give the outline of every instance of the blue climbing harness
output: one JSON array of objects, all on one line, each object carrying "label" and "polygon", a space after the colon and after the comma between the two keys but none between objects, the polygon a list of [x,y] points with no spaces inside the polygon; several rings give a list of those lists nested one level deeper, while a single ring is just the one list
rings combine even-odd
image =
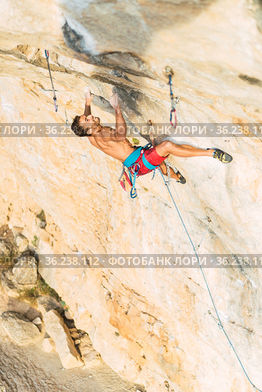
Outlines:
[{"label": "blue climbing harness", "polygon": [[[136,179],[139,174],[140,167],[139,163],[142,159],[143,164],[151,171],[154,171],[154,175],[155,174],[155,170],[160,166],[158,165],[152,165],[146,158],[144,154],[144,152],[152,147],[152,143],[149,143],[143,147],[139,147],[134,150],[126,159],[123,163],[123,168],[122,173],[119,179],[120,182],[127,169],[131,186],[130,197],[133,199],[137,197],[137,194],[135,186],[136,182]],[[141,157],[141,159],[137,162],[138,158]]]}]

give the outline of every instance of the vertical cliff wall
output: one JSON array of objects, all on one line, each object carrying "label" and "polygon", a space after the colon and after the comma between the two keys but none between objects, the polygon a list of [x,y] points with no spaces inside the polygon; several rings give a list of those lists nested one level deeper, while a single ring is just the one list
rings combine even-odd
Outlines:
[{"label": "vertical cliff wall", "polygon": [[[93,112],[105,122],[114,122],[114,117],[108,101],[113,85],[117,88],[125,116],[129,122],[169,122],[169,91],[162,70],[167,63],[174,68],[176,93],[182,97],[179,106],[179,122],[215,122],[258,123],[261,119],[262,62],[261,57],[262,41],[257,20],[258,4],[245,1],[168,2],[164,1],[92,2],[84,8],[76,2],[26,1],[22,3],[12,0],[5,3],[1,12],[0,52],[1,60],[1,123],[64,123],[83,111],[83,89],[88,84],[94,94]],[[106,363],[125,378],[145,385],[147,391],[205,391],[213,389],[224,391],[252,391],[220,330],[199,270],[186,268],[128,268],[48,268],[40,265],[40,271],[45,280],[56,290],[70,308],[77,326],[88,333],[94,346]],[[131,201],[118,185],[121,164],[92,147],[86,138],[68,137],[10,137],[6,134],[0,141],[0,160],[1,173],[0,196],[1,224],[23,228],[23,232],[34,244],[39,254],[138,254],[193,253],[159,176],[153,181],[146,176],[138,182],[139,198]],[[187,185],[173,184],[172,189],[199,252],[211,254],[261,254],[261,140],[259,136],[243,137],[187,137],[182,141],[197,146],[223,148],[235,158],[228,167],[208,158],[177,159],[173,161],[187,179]],[[236,267],[208,269],[207,276],[226,329],[230,335],[254,382],[261,385],[262,338],[261,333],[261,270]],[[49,49],[51,66],[59,105],[58,113],[54,112],[48,72],[43,49]],[[35,216],[44,209],[48,225],[41,229]]]}]

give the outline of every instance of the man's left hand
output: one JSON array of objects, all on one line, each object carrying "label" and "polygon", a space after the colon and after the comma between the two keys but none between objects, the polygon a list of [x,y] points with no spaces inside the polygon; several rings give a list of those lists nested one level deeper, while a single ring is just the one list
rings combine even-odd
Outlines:
[{"label": "man's left hand", "polygon": [[91,91],[89,87],[86,87],[84,93],[85,95],[86,105],[90,106],[92,101],[93,97],[91,94]]}]

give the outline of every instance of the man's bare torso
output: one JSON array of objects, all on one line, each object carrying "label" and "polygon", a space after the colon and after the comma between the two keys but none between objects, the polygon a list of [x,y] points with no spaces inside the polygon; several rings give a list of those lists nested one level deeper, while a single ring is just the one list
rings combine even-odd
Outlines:
[{"label": "man's bare torso", "polygon": [[89,136],[88,138],[91,144],[108,155],[123,162],[135,149],[125,136],[123,137],[116,134],[116,130],[110,127],[104,127],[100,125],[92,129],[92,136]]}]

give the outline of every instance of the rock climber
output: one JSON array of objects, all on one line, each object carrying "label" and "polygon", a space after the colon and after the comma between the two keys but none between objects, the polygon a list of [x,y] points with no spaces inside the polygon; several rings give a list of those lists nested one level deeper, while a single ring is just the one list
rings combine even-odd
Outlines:
[{"label": "rock climber", "polygon": [[[146,149],[141,149],[139,154],[137,154],[137,147],[132,146],[126,137],[127,130],[125,121],[122,114],[117,94],[115,93],[111,96],[110,103],[115,111],[116,124],[114,129],[108,126],[101,126],[99,117],[94,117],[91,113],[91,103],[93,97],[88,87],[85,94],[85,107],[84,114],[75,116],[71,128],[76,135],[82,137],[88,136],[91,144],[108,155],[121,161],[125,165],[128,161],[130,167],[137,171],[138,176],[144,175],[153,170],[154,167],[160,166],[163,174],[167,176],[167,167],[164,161],[170,154],[179,157],[196,157],[201,156],[212,157],[217,159],[224,163],[228,163],[232,161],[232,157],[228,153],[216,148],[203,149],[184,144],[176,144],[169,140],[164,140],[159,144]],[[178,182],[185,183],[186,181],[182,175],[170,168],[170,177],[176,179]]]}]

